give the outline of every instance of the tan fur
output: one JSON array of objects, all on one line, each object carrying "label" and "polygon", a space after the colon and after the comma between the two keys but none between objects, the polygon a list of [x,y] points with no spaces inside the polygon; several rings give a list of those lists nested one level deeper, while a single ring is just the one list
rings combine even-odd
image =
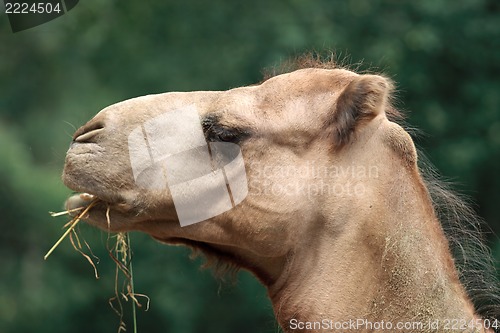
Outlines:
[{"label": "tan fur", "polygon": [[399,155],[401,159],[407,163],[409,167],[416,168],[417,166],[417,154],[416,149],[410,136],[405,130],[395,123],[391,123],[386,130],[384,134],[384,141],[395,153]]},{"label": "tan fur", "polygon": [[[412,140],[402,128],[387,119],[387,114],[394,112],[388,101],[393,84],[382,76],[356,74],[342,69],[303,69],[271,78],[259,85],[218,92],[171,93],[146,96],[122,102],[106,108],[76,133],[75,138],[97,127],[103,127],[99,134],[80,137],[68,151],[63,177],[65,184],[73,190],[92,193],[111,206],[111,229],[115,231],[140,230],[166,243],[189,245],[252,271],[268,289],[277,319],[285,332],[291,332],[290,319],[303,321],[365,319],[375,322],[419,321],[475,318],[474,309],[459,281],[447,243],[416,165],[417,157]],[[217,119],[223,128],[238,128],[241,133],[250,133],[241,143],[249,185],[248,197],[235,208],[209,220],[180,228],[170,192],[139,189],[134,183],[127,153],[127,137],[131,130],[152,117],[185,105],[196,105],[202,119]],[[91,209],[88,222],[106,230],[105,205]],[[430,328],[404,332],[434,332]],[[287,189],[279,194],[272,190],[279,187]]]}]

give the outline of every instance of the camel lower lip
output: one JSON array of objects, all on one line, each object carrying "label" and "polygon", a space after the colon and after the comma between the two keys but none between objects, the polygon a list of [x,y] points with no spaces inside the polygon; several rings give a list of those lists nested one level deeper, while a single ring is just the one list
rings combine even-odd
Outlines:
[{"label": "camel lower lip", "polygon": [[111,208],[116,211],[123,213],[129,213],[133,208],[130,204],[124,201],[113,201],[105,200],[95,195],[84,192],[85,193],[77,193],[71,196],[66,200],[65,205],[66,210],[72,212],[77,211],[82,208],[85,208],[93,202],[98,201],[100,207],[102,208],[103,206],[107,209]]},{"label": "camel lower lip", "polygon": [[74,195],[73,195],[67,199],[65,203],[65,207],[68,211],[73,210],[79,208],[88,206],[93,200],[97,198],[96,196],[88,193],[79,193]]}]

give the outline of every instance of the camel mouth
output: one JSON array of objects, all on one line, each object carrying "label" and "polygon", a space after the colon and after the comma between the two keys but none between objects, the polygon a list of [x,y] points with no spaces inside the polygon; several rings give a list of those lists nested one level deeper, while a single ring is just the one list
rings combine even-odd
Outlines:
[{"label": "camel mouth", "polygon": [[92,202],[96,202],[95,206],[97,207],[100,206],[113,209],[119,211],[123,213],[129,212],[132,208],[128,203],[122,202],[111,201],[101,198],[96,195],[84,192],[85,193],[78,193],[74,194],[67,199],[64,204],[67,211],[72,212],[69,214],[75,214],[80,210],[78,209],[83,209],[90,205]]},{"label": "camel mouth", "polygon": [[96,195],[84,192],[85,193],[76,193],[70,196],[65,202],[65,208],[70,216],[75,216],[85,209],[87,213],[80,218],[90,225],[108,232],[119,232],[132,230],[133,226],[136,222],[140,222],[140,215],[136,207],[127,202],[121,201],[108,201]]},{"label": "camel mouth", "polygon": [[80,208],[84,208],[88,206],[93,200],[97,198],[97,197],[91,194],[87,193],[78,193],[71,196],[66,200],[64,205],[67,211],[74,211]]}]

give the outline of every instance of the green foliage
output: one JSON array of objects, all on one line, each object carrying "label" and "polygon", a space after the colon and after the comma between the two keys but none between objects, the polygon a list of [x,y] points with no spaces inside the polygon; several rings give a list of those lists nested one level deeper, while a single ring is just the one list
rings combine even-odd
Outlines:
[{"label": "green foliage", "polygon": [[[272,66],[302,51],[332,49],[350,64],[362,61],[361,70],[383,71],[397,82],[399,106],[410,111],[408,122],[423,130],[417,141],[444,175],[459,183],[477,204],[477,210],[498,234],[500,230],[498,209],[500,182],[498,171],[500,155],[500,3],[495,0],[470,0],[454,1],[436,0],[402,1],[389,0],[251,1],[161,1],[147,2],[86,0],[81,2],[68,14],[44,25],[15,34],[11,33],[6,15],[0,15],[0,216],[2,228],[0,235],[0,281],[3,288],[0,294],[0,332],[71,332],[114,331],[119,321],[108,306],[107,299],[113,295],[114,267],[104,250],[106,235],[84,225],[80,227],[101,259],[101,279],[95,282],[91,267],[73,251],[67,240],[45,263],[42,256],[59,236],[64,218],[55,219],[48,217],[47,210],[58,210],[69,193],[59,179],[66,149],[75,128],[81,125],[103,107],[121,100],[146,94],[177,90],[219,90],[259,82],[262,68]],[[160,245],[144,235],[133,234],[135,289],[152,297],[150,312],[139,311],[139,332],[275,332],[276,326],[264,289],[248,273],[240,273],[238,283],[234,286],[219,283],[189,259],[187,250]],[[492,237],[496,256],[500,259],[500,243]]]}]

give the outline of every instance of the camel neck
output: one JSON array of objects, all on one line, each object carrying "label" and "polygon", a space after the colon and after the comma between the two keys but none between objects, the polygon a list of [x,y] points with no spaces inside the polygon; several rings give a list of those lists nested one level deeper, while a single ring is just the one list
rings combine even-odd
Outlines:
[{"label": "camel neck", "polygon": [[[469,322],[475,318],[472,304],[468,300],[457,276],[444,234],[434,214],[427,192],[418,175],[409,170],[399,170],[392,176],[392,182],[382,187],[378,185],[368,190],[366,197],[353,199],[352,205],[332,206],[335,211],[325,215],[324,219],[316,224],[323,226],[312,233],[313,237],[292,253],[282,277],[269,290],[276,315],[285,332],[303,332],[340,331],[365,332],[381,330],[396,332],[436,332],[445,330],[445,326],[455,320]],[[397,330],[396,325],[402,324],[412,326]],[[391,329],[381,324],[394,325]],[[355,211],[347,206],[357,207]]]}]

